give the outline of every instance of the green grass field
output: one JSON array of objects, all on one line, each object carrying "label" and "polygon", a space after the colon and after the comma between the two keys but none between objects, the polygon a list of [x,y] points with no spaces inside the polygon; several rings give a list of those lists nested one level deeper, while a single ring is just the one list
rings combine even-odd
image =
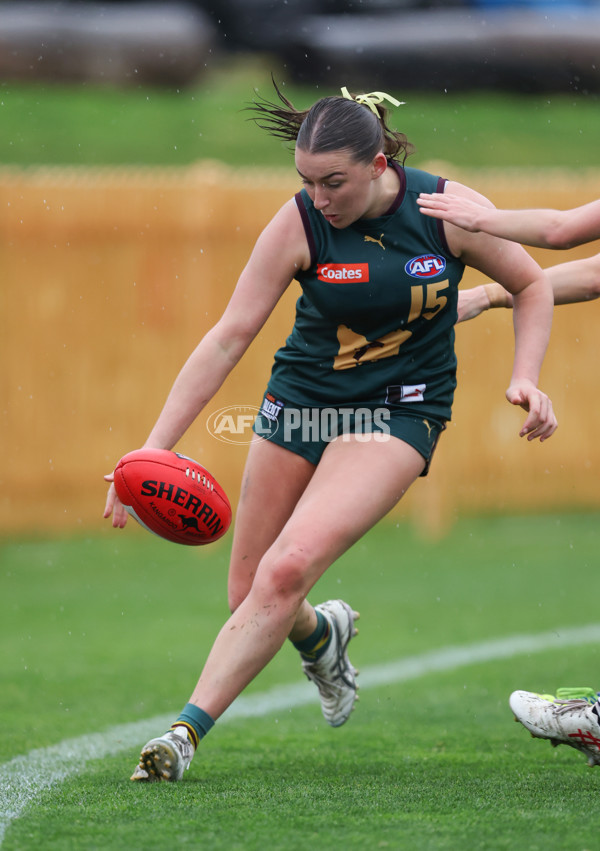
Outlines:
[{"label": "green grass field", "polygon": [[[562,684],[600,686],[598,636],[598,524],[595,515],[462,519],[442,541],[423,541],[407,524],[382,523],[326,574],[311,599],[344,598],[361,611],[361,634],[351,646],[351,659],[362,670],[363,689],[358,709],[345,727],[334,731],[322,721],[318,702],[294,698],[302,679],[297,655],[287,645],[240,699],[238,715],[217,723],[181,784],[134,785],[128,780],[145,739],[162,732],[187,700],[214,635],[226,617],[226,576],[229,539],[197,552],[162,542],[131,526],[119,533],[107,527],[73,540],[0,541],[0,762],[0,844],[2,851],[175,848],[305,851],[316,849],[515,849],[575,851],[599,848],[600,769],[588,770],[581,754],[532,740],[522,727],[513,723],[506,699],[513,689],[551,690]],[[292,165],[289,152],[247,121],[241,109],[256,89],[270,97],[269,65],[242,61],[182,91],[0,83],[0,163],[24,167],[46,164],[184,165],[208,157],[236,165]],[[597,167],[598,97],[405,93],[400,85],[393,94],[409,103],[395,112],[396,123],[419,148],[411,164],[437,158],[460,166]],[[289,87],[293,100],[304,106],[325,92]],[[579,641],[576,630],[589,624],[595,628]],[[453,663],[443,651],[461,648]]]},{"label": "green grass field", "polygon": [[[598,642],[587,637],[563,647],[568,631],[592,624],[600,637],[598,551],[600,540],[596,516],[462,519],[442,541],[423,541],[405,523],[383,522],[328,572],[312,594],[313,601],[341,596],[361,611],[360,634],[350,647],[365,684],[356,712],[345,727],[335,730],[324,724],[317,701],[296,703],[288,689],[303,680],[295,652],[287,645],[242,697],[238,716],[219,722],[203,744],[182,784],[137,785],[128,780],[144,740],[159,733],[187,700],[213,636],[226,616],[225,583],[229,538],[202,551],[190,550],[163,542],[134,527],[70,541],[3,542],[1,549],[0,643],[2,659],[0,822],[6,828],[2,849],[136,849],[145,847],[227,849],[391,848],[396,849],[595,849],[600,811],[600,769],[590,770],[579,753],[534,740],[513,720],[506,701],[512,689],[552,690],[559,685],[598,685]],[[490,641],[527,636],[523,648],[489,653]],[[463,647],[464,658],[452,664],[435,654],[450,647]],[[415,672],[393,676],[394,661],[415,660]],[[289,695],[290,705],[269,709],[272,695]],[[93,759],[98,733],[106,755]],[[426,671],[427,653],[438,659],[435,671]],[[250,699],[258,701],[257,717],[249,717]],[[533,639],[549,632],[548,644]]]},{"label": "green grass field", "polygon": [[[7,81],[0,83],[0,163],[17,165],[46,164],[86,164],[183,165],[202,159],[216,159],[235,165],[293,165],[289,149],[247,121],[248,115],[242,111],[257,92],[272,99],[271,72],[285,85],[285,73],[267,62],[245,57],[216,66],[194,86],[179,90],[146,87],[116,88],[82,85],[25,84]],[[456,93],[404,91],[401,81],[393,93],[407,104],[393,111],[393,125],[405,132],[418,150],[409,162],[414,165],[434,159],[466,167],[596,167],[598,163],[598,96],[589,94],[524,96],[490,92]],[[286,92],[297,106],[305,107],[324,94],[336,94],[340,90],[286,85]]]}]

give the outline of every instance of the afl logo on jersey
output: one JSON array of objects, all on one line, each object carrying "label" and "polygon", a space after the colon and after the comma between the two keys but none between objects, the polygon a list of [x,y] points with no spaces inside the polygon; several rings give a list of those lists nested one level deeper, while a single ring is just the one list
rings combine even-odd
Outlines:
[{"label": "afl logo on jersey", "polygon": [[446,267],[446,262],[444,258],[438,255],[426,254],[411,259],[405,266],[406,273],[412,277],[419,278],[430,278],[443,273]]}]

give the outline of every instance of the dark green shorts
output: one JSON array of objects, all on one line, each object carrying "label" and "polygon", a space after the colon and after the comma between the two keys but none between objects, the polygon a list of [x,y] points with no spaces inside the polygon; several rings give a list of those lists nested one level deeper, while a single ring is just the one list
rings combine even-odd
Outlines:
[{"label": "dark green shorts", "polygon": [[426,463],[422,476],[427,475],[432,456],[441,433],[446,427],[445,422],[421,411],[419,402],[403,406],[369,405],[350,407],[303,407],[277,398],[268,391],[253,426],[254,433],[305,458],[316,466],[328,443],[342,435],[355,435],[357,440],[384,442],[393,437],[398,438],[409,444],[422,455]]}]

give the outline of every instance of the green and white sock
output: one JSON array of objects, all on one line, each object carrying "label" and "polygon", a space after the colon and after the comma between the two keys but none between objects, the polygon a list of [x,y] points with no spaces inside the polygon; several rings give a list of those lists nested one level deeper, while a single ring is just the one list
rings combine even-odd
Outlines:
[{"label": "green and white sock", "polygon": [[331,640],[331,629],[328,619],[318,610],[316,611],[317,621],[317,627],[308,637],[300,641],[292,642],[294,646],[300,653],[303,658],[308,661],[315,661],[319,659],[327,649]]},{"label": "green and white sock", "polygon": [[187,738],[196,750],[200,740],[210,731],[214,725],[214,721],[210,715],[192,703],[187,703],[177,719],[171,727],[174,732],[182,738]]}]

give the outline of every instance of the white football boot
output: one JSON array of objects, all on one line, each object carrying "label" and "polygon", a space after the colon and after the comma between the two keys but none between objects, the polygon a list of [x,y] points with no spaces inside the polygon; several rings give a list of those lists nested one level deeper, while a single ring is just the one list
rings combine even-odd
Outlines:
[{"label": "white football boot", "polygon": [[162,736],[151,740],[144,746],[141,752],[139,763],[130,780],[147,782],[164,781],[181,781],[184,772],[189,766],[194,755],[194,748],[190,741],[171,730]]},{"label": "white football boot", "polygon": [[357,690],[356,677],[359,673],[348,660],[347,649],[350,639],[357,634],[358,630],[354,628],[354,623],[360,616],[347,604],[340,600],[332,600],[315,606],[316,610],[322,613],[328,621],[330,628],[331,640],[324,654],[316,661],[301,660],[303,671],[308,678],[317,685],[321,701],[322,712],[325,719],[332,727],[339,727],[347,721],[357,698]]},{"label": "white football boot", "polygon": [[600,765],[600,722],[598,702],[591,703],[588,696],[575,699],[562,699],[548,695],[542,695],[525,691],[516,691],[510,696],[509,703],[516,720],[528,729],[533,737],[548,739],[554,747],[564,743],[586,754],[589,766]]}]

